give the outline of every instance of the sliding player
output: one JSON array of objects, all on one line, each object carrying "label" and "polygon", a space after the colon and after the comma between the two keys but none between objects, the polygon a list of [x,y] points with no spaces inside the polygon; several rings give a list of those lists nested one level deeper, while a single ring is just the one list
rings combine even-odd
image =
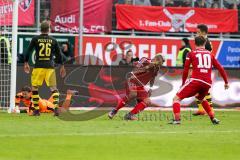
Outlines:
[{"label": "sliding player", "polygon": [[131,100],[136,98],[138,101],[137,105],[136,105],[132,111],[125,115],[124,119],[127,120],[137,120],[136,116],[135,115],[144,110],[147,106],[152,105],[157,105],[152,103],[151,102],[149,96],[150,92],[146,91],[144,87],[146,84],[150,83],[150,87],[152,87],[154,83],[156,77],[158,73],[160,68],[164,62],[164,59],[161,54],[157,54],[152,60],[147,58],[143,58],[139,61],[137,63],[135,66],[134,71],[130,73],[130,77],[128,78],[127,91],[127,96],[122,99],[121,99],[116,108],[113,109],[108,115],[111,120],[116,114],[117,114],[118,110],[125,106],[125,104]]},{"label": "sliding player", "polygon": [[[31,87],[26,86],[22,88],[21,92],[20,92],[16,95],[15,104],[15,110],[12,112],[21,113],[27,113],[30,115],[32,115],[34,110],[34,107],[31,101],[32,97],[32,92]],[[55,107],[54,106],[54,100],[52,96],[48,99],[49,100],[39,98],[39,109],[40,113],[50,113],[54,112]],[[61,108],[68,109],[68,108],[70,105],[70,103],[72,96],[76,94],[76,91],[72,90],[68,90],[67,93],[65,100],[62,105]],[[21,102],[22,102],[25,107],[27,107],[27,109],[25,109],[19,110],[19,106]]]},{"label": "sliding player", "polygon": [[[207,50],[205,48],[206,39],[201,36],[199,36],[195,38],[195,40],[196,50],[190,52],[187,57],[185,63],[184,70],[182,78],[182,86],[180,90],[179,90],[173,100],[173,106],[174,118],[173,122],[170,123],[173,124],[180,124],[180,101],[184,99],[185,98],[191,97],[197,95],[197,97],[196,97],[201,103],[203,107],[209,116],[213,124],[219,124],[219,120],[215,118],[214,113],[209,104],[207,100],[203,99],[208,93],[211,86],[212,81],[211,78],[212,66],[216,67],[220,73],[224,80],[225,84],[225,89],[228,89],[229,87],[226,73],[223,68],[220,64],[211,53]],[[190,79],[186,83],[186,80],[188,76],[189,69],[191,64],[192,64],[192,74]]]}]

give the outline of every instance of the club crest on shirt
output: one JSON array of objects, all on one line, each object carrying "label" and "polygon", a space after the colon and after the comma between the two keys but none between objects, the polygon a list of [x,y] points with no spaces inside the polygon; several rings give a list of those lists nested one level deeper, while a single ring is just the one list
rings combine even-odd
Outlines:
[{"label": "club crest on shirt", "polygon": [[32,2],[32,0],[21,0],[23,1],[19,2],[19,7],[20,7],[22,11],[26,12],[30,7]]}]

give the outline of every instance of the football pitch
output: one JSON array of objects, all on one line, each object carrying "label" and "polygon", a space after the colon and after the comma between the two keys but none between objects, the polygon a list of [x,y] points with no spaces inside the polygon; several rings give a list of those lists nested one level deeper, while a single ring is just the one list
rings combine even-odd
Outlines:
[{"label": "football pitch", "polygon": [[119,116],[112,120],[109,120],[106,115],[100,117],[89,121],[63,121],[49,114],[43,114],[39,117],[30,117],[24,114],[14,114],[0,113],[0,160],[69,160],[73,159],[86,160],[158,160],[162,159],[165,160],[236,160],[240,159],[240,112],[235,111],[218,111],[216,114],[221,121],[220,125],[215,126],[211,124],[207,116],[195,117],[191,117],[189,111],[182,112],[185,117],[182,124],[174,126],[167,124],[171,116],[171,112],[151,112],[149,111],[141,113],[139,121],[126,121],[122,120],[122,115],[126,112],[122,111]]}]

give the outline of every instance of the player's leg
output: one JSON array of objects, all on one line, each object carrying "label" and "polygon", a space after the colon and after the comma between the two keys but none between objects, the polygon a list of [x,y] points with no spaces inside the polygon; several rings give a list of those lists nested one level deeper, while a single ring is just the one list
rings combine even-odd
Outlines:
[{"label": "player's leg", "polygon": [[136,120],[138,119],[134,116],[144,110],[150,103],[149,93],[147,92],[143,86],[140,87],[137,87],[137,99],[139,100],[137,104],[135,106],[130,112],[125,115],[124,119],[127,120]]},{"label": "player's leg", "polygon": [[65,111],[70,109],[69,108],[71,104],[71,100],[73,95],[77,95],[79,93],[77,91],[73,90],[67,90],[67,94],[65,99],[62,105],[61,106],[61,111]]},{"label": "player's leg", "polygon": [[181,118],[181,110],[180,105],[181,107],[180,103],[182,99],[183,100],[185,98],[191,97],[197,94],[195,93],[198,93],[198,89],[199,87],[197,82],[190,80],[184,84],[177,93],[175,97],[173,99],[173,108],[174,120],[170,123],[173,124],[180,124]]},{"label": "player's leg", "polygon": [[38,116],[40,115],[39,110],[39,99],[38,86],[42,86],[45,76],[45,72],[44,69],[40,68],[34,68],[32,72],[31,78],[32,88],[32,101],[34,110],[32,115],[34,116]]},{"label": "player's leg", "polygon": [[201,91],[197,97],[198,99],[201,103],[204,109],[208,115],[213,124],[219,124],[220,121],[219,120],[215,118],[215,115],[210,104],[209,103],[205,98],[208,93],[208,91],[210,87],[211,86],[205,86],[204,88],[203,86]]},{"label": "player's leg", "polygon": [[59,92],[57,88],[56,80],[56,76],[55,71],[54,69],[46,69],[46,75],[45,80],[48,87],[50,87],[50,89],[52,93],[52,102],[54,105],[54,115],[57,116],[59,115]]},{"label": "player's leg", "polygon": [[118,111],[126,105],[126,103],[135,98],[136,98],[137,94],[137,90],[135,85],[131,85],[130,87],[129,84],[126,88],[126,96],[119,100],[117,106],[109,112],[108,117],[111,119],[116,115]]},{"label": "player's leg", "polygon": [[198,108],[198,110],[194,113],[193,114],[194,116],[205,115],[205,112],[203,107],[201,103],[201,101],[199,101],[196,97],[196,100],[195,100],[197,104]]},{"label": "player's leg", "polygon": [[[196,97],[196,102],[198,106],[198,111],[197,111],[194,113],[193,114],[194,116],[205,115],[206,112],[205,111],[201,103],[201,101],[199,101]],[[214,111],[213,108],[212,98],[210,93],[208,93],[205,97],[205,98],[208,102],[209,103],[212,110],[213,111]]]}]

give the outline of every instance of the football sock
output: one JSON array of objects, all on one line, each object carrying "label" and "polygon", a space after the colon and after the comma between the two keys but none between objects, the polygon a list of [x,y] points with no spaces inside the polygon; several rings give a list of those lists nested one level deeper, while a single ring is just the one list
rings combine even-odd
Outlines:
[{"label": "football sock", "polygon": [[126,105],[127,97],[124,97],[124,98],[120,100],[120,101],[115,109],[117,111]]},{"label": "football sock", "polygon": [[198,100],[196,100],[196,102],[198,106],[198,111],[200,112],[204,112],[204,109],[200,101]]},{"label": "football sock", "polygon": [[207,100],[204,100],[202,103],[203,108],[204,108],[208,115],[209,115],[210,119],[213,119],[214,118],[214,114]]},{"label": "football sock", "polygon": [[36,110],[39,110],[39,96],[38,91],[32,91],[32,102],[34,106],[33,108]]},{"label": "football sock", "polygon": [[47,110],[54,111],[54,108],[48,107],[47,106]]},{"label": "football sock", "polygon": [[213,107],[212,98],[210,93],[208,93],[205,97],[205,98],[208,102],[211,108],[212,112],[214,112]]},{"label": "football sock", "polygon": [[180,120],[180,102],[179,101],[175,101],[173,104],[173,110],[174,116],[174,120],[178,120],[176,121]]},{"label": "football sock", "polygon": [[58,90],[54,90],[53,92],[52,90],[53,103],[56,109],[59,105],[59,94]]},{"label": "football sock", "polygon": [[138,103],[130,113],[133,114],[137,114],[143,110],[147,107],[146,102],[145,104],[142,100],[142,102]]}]

